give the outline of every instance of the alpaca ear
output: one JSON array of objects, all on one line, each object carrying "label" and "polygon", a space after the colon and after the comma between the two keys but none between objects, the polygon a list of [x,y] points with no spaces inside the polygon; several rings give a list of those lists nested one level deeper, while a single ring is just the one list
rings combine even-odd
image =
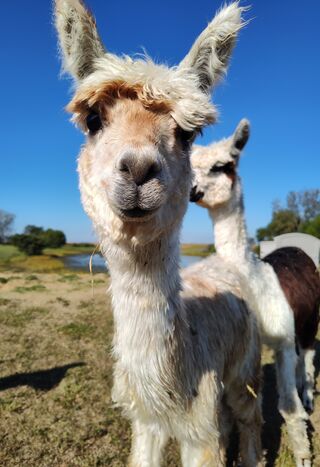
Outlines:
[{"label": "alpaca ear", "polygon": [[248,140],[250,135],[250,122],[246,119],[242,119],[239,123],[232,137],[232,146],[238,153],[242,151]]},{"label": "alpaca ear", "polygon": [[105,51],[97,31],[95,20],[91,14],[85,8],[81,0],[55,0],[55,23],[58,34],[62,56],[64,70],[71,74],[77,80],[81,80],[93,72],[95,67],[94,63],[96,59],[104,55]]},{"label": "alpaca ear", "polygon": [[198,76],[200,89],[206,93],[210,93],[210,90],[227,70],[230,57],[239,31],[244,24],[241,18],[241,14],[244,8],[240,7],[238,1],[221,9],[195,42],[190,51],[180,64],[178,68],[188,68],[193,70]]}]

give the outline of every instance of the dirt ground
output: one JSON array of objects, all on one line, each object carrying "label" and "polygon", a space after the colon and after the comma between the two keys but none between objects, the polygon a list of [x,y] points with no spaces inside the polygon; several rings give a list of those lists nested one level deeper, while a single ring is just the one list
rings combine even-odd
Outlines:
[{"label": "dirt ground", "polygon": [[[90,274],[60,273],[40,274],[0,272],[0,431],[0,466],[18,467],[125,466],[130,444],[130,431],[128,423],[112,405],[110,394],[112,382],[112,361],[110,354],[113,329],[110,298],[106,293],[108,277],[100,273],[94,276],[94,294],[92,294]],[[264,351],[264,419],[263,445],[267,452],[268,466],[294,467],[293,461],[287,441],[286,431],[281,418],[276,411],[277,400],[274,369],[270,352]],[[314,467],[320,467],[320,399],[316,396],[316,407],[311,419],[311,435],[314,452]],[[180,467],[176,446],[172,443],[167,450],[166,467]],[[317,356],[317,376],[320,368],[320,346],[318,341]]]}]

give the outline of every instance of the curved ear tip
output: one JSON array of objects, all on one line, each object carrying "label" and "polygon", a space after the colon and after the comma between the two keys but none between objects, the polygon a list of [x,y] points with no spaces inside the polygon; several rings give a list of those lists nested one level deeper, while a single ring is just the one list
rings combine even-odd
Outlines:
[{"label": "curved ear tip", "polygon": [[239,122],[239,123],[238,127],[240,128],[249,130],[250,128],[250,121],[248,119],[244,118]]}]

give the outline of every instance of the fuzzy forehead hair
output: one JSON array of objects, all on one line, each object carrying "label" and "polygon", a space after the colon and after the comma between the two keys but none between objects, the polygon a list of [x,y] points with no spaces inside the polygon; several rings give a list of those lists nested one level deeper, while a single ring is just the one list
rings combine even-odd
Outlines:
[{"label": "fuzzy forehead hair", "polygon": [[124,92],[128,97],[137,98],[148,108],[161,103],[166,107],[179,126],[188,131],[200,128],[216,120],[217,112],[210,99],[209,93],[212,87],[226,71],[230,55],[239,30],[242,26],[241,14],[243,10],[237,1],[223,8],[198,38],[188,54],[179,66],[170,68],[156,64],[148,57],[134,60],[127,56],[119,57],[105,51],[98,34],[94,19],[80,0],[56,0],[56,25],[59,36],[65,70],[75,78],[77,86],[75,96],[67,108],[76,114],[95,105],[101,98],[108,98],[108,94],[122,96]]}]

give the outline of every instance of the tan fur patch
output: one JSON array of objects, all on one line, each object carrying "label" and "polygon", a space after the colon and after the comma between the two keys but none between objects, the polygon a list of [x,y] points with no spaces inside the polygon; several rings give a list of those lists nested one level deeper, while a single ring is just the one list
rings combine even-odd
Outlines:
[{"label": "tan fur patch", "polygon": [[128,83],[119,80],[119,81],[108,82],[98,87],[94,86],[79,90],[65,109],[70,112],[79,114],[88,113],[88,110],[95,107],[101,103],[111,106],[113,105],[116,99],[124,98],[134,100],[138,99],[143,103],[144,107],[150,110],[161,113],[169,113],[172,109],[172,104],[168,101],[151,99],[147,94],[144,87],[138,84],[134,85],[129,85]]}]

